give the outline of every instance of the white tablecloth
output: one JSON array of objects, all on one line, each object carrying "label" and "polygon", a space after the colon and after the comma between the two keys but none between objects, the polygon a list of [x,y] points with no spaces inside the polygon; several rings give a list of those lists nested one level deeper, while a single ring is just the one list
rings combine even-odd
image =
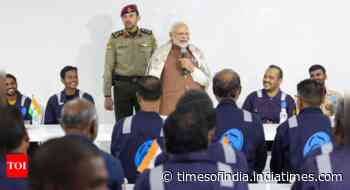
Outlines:
[{"label": "white tablecloth", "polygon": [[[42,142],[47,140],[51,138],[63,136],[64,134],[63,130],[62,129],[59,125],[40,125],[38,126],[26,125],[30,140],[30,141],[35,142]],[[111,141],[111,137],[114,125],[110,124],[100,124],[99,127],[98,135],[96,141],[99,142],[109,142]],[[264,129],[265,137],[266,141],[273,141],[275,136],[278,125],[272,124],[266,124],[265,126],[264,124]]]}]

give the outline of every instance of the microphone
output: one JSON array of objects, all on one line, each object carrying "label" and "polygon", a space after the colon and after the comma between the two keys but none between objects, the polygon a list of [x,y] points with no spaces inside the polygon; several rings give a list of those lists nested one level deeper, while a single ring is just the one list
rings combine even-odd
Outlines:
[{"label": "microphone", "polygon": [[[187,52],[188,54],[187,47],[181,47],[180,53],[180,57],[182,58],[186,58]],[[191,72],[185,68],[182,68],[182,75],[185,76],[189,75]]]}]

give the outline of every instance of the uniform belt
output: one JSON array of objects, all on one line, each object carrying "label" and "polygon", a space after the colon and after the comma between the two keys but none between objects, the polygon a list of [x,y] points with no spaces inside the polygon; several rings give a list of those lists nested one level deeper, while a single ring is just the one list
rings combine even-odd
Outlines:
[{"label": "uniform belt", "polygon": [[113,81],[129,82],[135,82],[142,76],[126,76],[114,74],[113,77]]}]

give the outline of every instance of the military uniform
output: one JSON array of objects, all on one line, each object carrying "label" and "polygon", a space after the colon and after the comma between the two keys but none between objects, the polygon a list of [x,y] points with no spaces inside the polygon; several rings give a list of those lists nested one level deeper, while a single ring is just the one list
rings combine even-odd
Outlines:
[{"label": "military uniform", "polygon": [[18,91],[15,93],[17,94],[16,101],[14,105],[10,105],[9,103],[9,106],[15,106],[20,112],[21,113],[25,123],[28,124],[30,124],[32,119],[29,113],[29,109],[31,104],[31,99],[28,97],[23,95]]},{"label": "military uniform", "polygon": [[83,98],[93,103],[94,103],[94,101],[91,95],[87,93],[81,91],[77,89],[74,95],[70,96],[66,95],[64,90],[59,93],[56,94],[51,96],[48,101],[45,111],[45,116],[44,123],[47,124],[59,124],[60,122],[61,115],[61,111],[65,103],[76,98]]},{"label": "military uniform", "polygon": [[294,116],[290,118],[285,122],[278,127],[275,139],[273,145],[272,150],[270,167],[272,172],[277,173],[285,172],[300,173],[300,169],[302,165],[312,152],[323,145],[327,144],[332,142],[332,134],[331,123],[328,117],[322,113],[321,109],[317,108],[305,108],[300,111],[299,116]]},{"label": "military uniform", "polygon": [[[269,97],[266,92],[267,91],[263,89],[254,92],[249,95],[245,100],[242,108],[252,113],[256,113],[260,116],[263,123],[281,123],[294,114],[296,109],[296,105],[292,97],[284,92],[280,90],[277,95],[273,97]],[[282,115],[285,118],[281,118]]]},{"label": "military uniform", "polygon": [[230,99],[225,99],[220,102],[216,108],[216,125],[215,136],[214,141],[220,142],[231,145],[235,149],[244,153],[247,159],[249,166],[249,173],[252,177],[253,172],[261,173],[264,169],[267,157],[267,149],[265,144],[265,140],[263,126],[261,121],[258,116],[247,111],[239,109],[234,101]]},{"label": "military uniform", "polygon": [[135,183],[137,177],[139,173],[142,173],[145,169],[154,167],[154,161],[158,155],[162,152],[163,148],[162,128],[163,124],[163,120],[158,113],[154,112],[149,112],[139,111],[135,115],[124,118],[120,120],[116,125],[113,130],[111,146],[111,151],[112,155],[121,160],[124,169],[126,173],[126,177],[129,183]]},{"label": "military uniform", "polygon": [[127,116],[132,115],[134,107],[138,111],[139,107],[136,97],[136,86],[134,82],[139,76],[144,76],[149,59],[156,47],[156,41],[151,30],[140,28],[134,34],[130,34],[126,30],[122,30],[112,33],[107,46],[104,73],[104,97],[111,97],[111,87],[114,86],[114,104],[116,120],[120,119]]}]

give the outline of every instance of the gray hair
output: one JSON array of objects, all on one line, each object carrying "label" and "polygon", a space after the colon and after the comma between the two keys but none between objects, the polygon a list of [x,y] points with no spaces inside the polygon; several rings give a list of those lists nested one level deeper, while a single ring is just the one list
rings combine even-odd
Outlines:
[{"label": "gray hair", "polygon": [[[94,105],[95,104],[93,104],[87,100],[81,98],[77,98],[75,99],[70,101],[65,104],[61,112],[61,119],[60,123],[63,128],[81,128],[88,127],[91,122],[97,122],[96,124],[98,123],[98,119],[96,109]],[[70,109],[66,109],[75,106],[77,106],[78,111],[66,111]]]},{"label": "gray hair", "polygon": [[187,24],[185,22],[179,21],[181,22],[176,22],[171,26],[170,30],[170,34],[173,34],[179,27],[184,26],[188,28],[189,28]]}]

